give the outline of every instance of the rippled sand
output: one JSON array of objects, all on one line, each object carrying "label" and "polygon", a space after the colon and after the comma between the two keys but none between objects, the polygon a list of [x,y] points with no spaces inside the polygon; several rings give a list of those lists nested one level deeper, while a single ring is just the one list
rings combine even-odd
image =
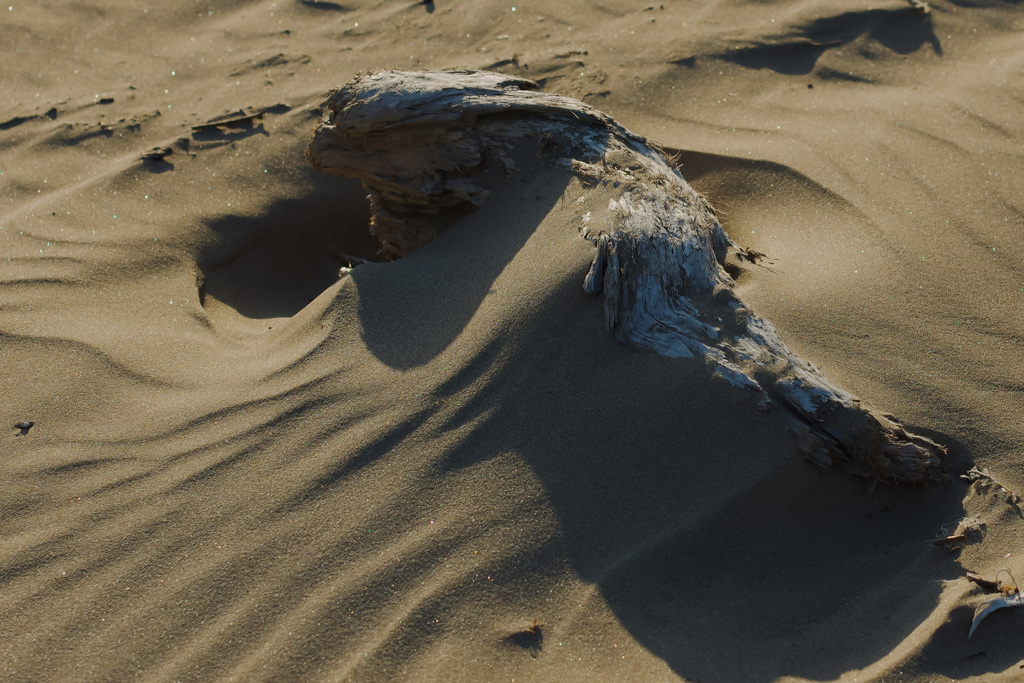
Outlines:
[{"label": "rippled sand", "polygon": [[[1024,16],[1013,2],[936,2],[926,18],[901,2],[564,2],[560,3],[224,1],[26,3],[0,8],[0,413],[8,425],[0,462],[0,671],[8,680],[702,680],[936,680],[1019,676],[1024,614],[1002,609],[966,640],[974,609],[986,597],[964,574],[1023,573],[1021,512],[998,486],[955,477],[977,464],[1011,490],[1023,491],[1024,319]],[[523,176],[425,248],[402,260],[361,265],[339,281],[347,256],[375,258],[361,187],[314,172],[302,156],[325,94],[364,69],[488,68],[537,80],[547,90],[583,99],[676,153],[683,176],[712,202],[732,239],[775,260],[770,269],[750,265],[734,272],[744,301],[773,322],[791,348],[845,387],[950,448],[953,486],[916,490],[881,487],[868,499],[863,482],[837,472],[820,473],[797,454],[791,434],[750,396],[712,378],[702,363],[630,351],[605,334],[602,303],[581,290],[594,250],[569,223],[583,191],[558,170]],[[933,545],[972,518],[960,551]],[[232,126],[202,124],[233,112]]]}]

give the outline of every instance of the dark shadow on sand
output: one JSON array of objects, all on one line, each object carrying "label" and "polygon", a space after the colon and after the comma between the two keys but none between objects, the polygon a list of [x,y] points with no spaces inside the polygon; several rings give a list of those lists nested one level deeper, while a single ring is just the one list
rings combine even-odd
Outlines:
[{"label": "dark shadow on sand", "polygon": [[[962,518],[963,487],[896,491],[884,486],[869,500],[864,482],[835,471],[822,475],[799,457],[780,419],[758,410],[754,396],[714,379],[703,362],[627,350],[605,332],[602,301],[582,293],[583,265],[554,288],[536,295],[546,302],[517,324],[514,338],[501,329],[475,356],[453,358],[452,377],[425,402],[431,406],[457,394],[464,403],[439,429],[449,433],[472,423],[472,432],[446,457],[444,469],[459,470],[513,451],[523,456],[542,484],[559,520],[565,549],[578,575],[598,585],[620,623],[643,645],[689,681],[770,681],[786,675],[828,680],[881,660],[934,611],[943,581],[962,574],[953,555],[929,542],[942,526]],[[355,270],[364,338],[373,353],[393,367],[414,369],[443,352],[474,314],[497,276],[525,243],[564,188],[552,182],[548,194],[512,221],[485,204],[474,226],[492,225],[502,233],[471,232],[460,224],[409,259]]]},{"label": "dark shadow on sand", "polygon": [[217,239],[204,249],[197,260],[202,275],[201,302],[210,296],[248,318],[260,319],[292,316],[339,279],[339,268],[347,262],[346,255],[374,259],[380,243],[368,232],[369,206],[360,182],[328,176],[302,167],[306,191],[296,197],[275,202],[256,216],[235,215],[218,217],[208,226]]},{"label": "dark shadow on sand", "polygon": [[[562,195],[572,176],[566,169],[551,169],[545,176],[551,180],[535,191],[532,198],[518,206],[516,220],[508,220],[493,203],[485,203],[470,219],[457,223],[433,242],[407,257],[388,264],[370,264],[354,269],[351,274],[359,293],[359,314],[363,339],[369,350],[380,360],[392,368],[409,369],[423,365],[444,351],[459,335],[475,314],[498,276],[519,251]],[[444,267],[438,268],[433,258],[423,258],[438,251],[444,251]],[[500,234],[484,234],[493,224]],[[516,186],[520,181],[514,176],[509,182]]]},{"label": "dark shadow on sand", "polygon": [[[474,433],[453,452],[446,466],[460,469],[512,450],[522,454],[541,481],[558,516],[568,554],[577,573],[598,585],[620,623],[643,645],[689,681],[770,681],[786,675],[825,680],[881,660],[931,614],[938,602],[942,581],[963,575],[948,550],[930,545],[941,525],[962,518],[963,487],[917,491],[881,490],[868,500],[864,482],[834,471],[823,475],[792,451],[774,446],[792,442],[779,421],[760,413],[748,395],[712,378],[704,363],[630,351],[605,335],[600,301],[584,295],[576,278],[549,294],[552,305],[534,318],[557,327],[537,324],[515,339],[510,357],[495,349],[467,366],[467,377],[494,370],[493,356],[501,357],[500,370],[446,428],[474,422]],[[718,431],[725,414],[730,416],[728,431]],[[742,484],[752,472],[754,488]]]},{"label": "dark shadow on sand", "polygon": [[205,127],[192,132],[192,140],[205,145],[207,147],[215,147],[243,140],[256,135],[269,137],[269,133],[261,122],[254,125],[251,120],[232,125],[218,127],[214,126]]},{"label": "dark shadow on sand", "polygon": [[828,50],[842,48],[862,36],[866,35],[899,55],[911,54],[927,44],[938,56],[943,54],[940,42],[929,18],[918,16],[909,6],[897,9],[883,9],[848,12],[832,17],[819,18],[799,29],[796,33],[777,41],[760,43],[721,54],[721,59],[752,69],[769,69],[782,74],[803,75],[811,72],[822,55]]},{"label": "dark shadow on sand", "polygon": [[328,0],[297,0],[297,4],[304,7],[321,11],[338,12],[345,12],[352,11],[347,7],[342,5]]}]

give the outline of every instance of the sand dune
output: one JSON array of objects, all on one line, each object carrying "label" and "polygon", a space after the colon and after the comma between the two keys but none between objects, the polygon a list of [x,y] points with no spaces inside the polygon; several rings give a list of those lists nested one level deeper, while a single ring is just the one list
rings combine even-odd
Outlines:
[{"label": "sand dune", "polygon": [[[2,413],[9,426],[0,464],[0,665],[8,680],[606,680],[1013,680],[1020,675],[1022,613],[996,612],[967,640],[974,607],[988,597],[964,576],[1022,569],[1020,511],[1000,486],[957,478],[975,464],[1021,492],[1022,285],[1024,49],[1017,3],[942,1],[924,18],[902,2],[521,3],[216,1],[146,4],[134,1],[0,7],[3,97],[0,109],[0,336]],[[371,262],[337,278],[349,256],[377,258],[361,188],[310,169],[302,154],[326,94],[365,69],[486,68],[539,81],[545,91],[580,98],[675,152],[684,177],[710,200],[733,241],[771,256],[773,266],[736,269],[737,293],[831,379],[950,448],[950,487],[881,487],[868,499],[863,482],[838,472],[821,473],[800,457],[791,434],[748,395],[710,377],[702,363],[630,350],[605,333],[602,303],[581,290],[594,250],[572,227],[575,200],[589,195],[555,170],[511,183],[428,245],[402,260]],[[203,126],[229,113],[262,115],[231,126]],[[932,544],[969,526],[959,551]],[[162,161],[141,159],[153,148],[171,148]]]}]

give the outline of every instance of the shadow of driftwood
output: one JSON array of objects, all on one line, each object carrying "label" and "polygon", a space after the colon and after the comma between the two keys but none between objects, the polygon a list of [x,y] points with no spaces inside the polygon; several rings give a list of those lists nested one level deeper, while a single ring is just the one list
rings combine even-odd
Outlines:
[{"label": "shadow of driftwood", "polygon": [[918,673],[954,680],[996,675],[1019,667],[1021,658],[1020,641],[1021,629],[1024,625],[1024,610],[1004,609],[992,614],[971,638],[967,639],[968,627],[973,617],[973,606],[964,605],[954,609],[945,623],[940,626],[921,651],[918,662]]},{"label": "shadow of driftwood", "polygon": [[373,259],[380,243],[368,232],[369,206],[360,183],[303,169],[306,192],[291,199],[277,201],[255,216],[236,215],[219,217],[208,226],[218,240],[201,251],[197,262],[203,278],[201,300],[211,297],[249,318],[274,318],[294,315],[325,289],[337,281],[340,267],[347,264],[347,255]]},{"label": "shadow of driftwood", "polygon": [[[351,275],[359,291],[359,307],[364,343],[379,360],[394,368],[407,369],[423,365],[441,353],[459,335],[490,291],[494,281],[513,258],[561,196],[571,177],[567,170],[549,172],[550,182],[538,190],[535,200],[518,206],[516,220],[508,220],[501,207],[488,203],[476,211],[471,218],[457,224],[435,241],[409,257],[389,264],[369,264],[353,270]],[[440,268],[434,258],[425,258],[436,250],[443,250],[444,265]],[[501,226],[497,234],[490,229],[491,225]]]},{"label": "shadow of driftwood", "polygon": [[929,545],[940,523],[962,517],[962,491],[882,491],[869,501],[862,482],[837,473],[823,477],[788,448],[791,439],[779,422],[759,412],[750,396],[713,379],[702,363],[629,351],[604,334],[601,304],[583,294],[575,277],[551,294],[551,309],[539,311],[536,321],[560,321],[556,329],[540,324],[518,333],[511,356],[493,348],[473,359],[453,382],[455,392],[499,363],[501,368],[445,428],[473,423],[473,433],[451,454],[446,467],[463,468],[512,450],[522,454],[542,483],[557,514],[572,564],[581,577],[598,584],[617,618],[641,644],[665,660],[682,677],[707,681],[770,680],[786,675],[830,679],[883,658],[932,612],[938,600],[942,580],[961,574],[947,551]]},{"label": "shadow of driftwood", "polygon": [[[950,554],[929,544],[941,524],[962,517],[962,490],[882,491],[867,500],[862,482],[838,473],[823,477],[798,457],[782,421],[758,410],[756,397],[714,379],[702,362],[629,351],[605,333],[602,302],[581,292],[586,263],[563,275],[554,288],[537,294],[546,302],[515,326],[514,338],[499,327],[474,356],[457,358],[458,370],[426,402],[431,405],[457,394],[464,403],[439,429],[446,433],[473,427],[443,461],[447,471],[460,470],[511,451],[521,454],[538,477],[558,517],[568,555],[579,576],[598,585],[619,620],[638,641],[686,678],[708,681],[769,680],[788,675],[830,679],[880,660],[931,614],[938,601],[942,581],[961,573]],[[364,341],[378,358],[395,368],[416,368],[444,352],[474,315],[498,275],[527,242],[565,185],[551,182],[543,198],[509,221],[491,204],[413,256],[385,266],[361,267],[355,271]]]},{"label": "shadow of driftwood", "polygon": [[[708,681],[772,680],[784,674],[829,679],[882,658],[928,616],[937,603],[941,580],[960,574],[949,556],[921,542],[934,536],[937,520],[959,519],[961,492],[907,493],[905,499],[890,491],[867,501],[860,483],[837,474],[826,479],[796,457],[779,462],[779,449],[750,447],[751,442],[789,443],[776,427],[760,423],[755,410],[730,388],[716,386],[700,363],[655,358],[597,344],[558,343],[550,330],[536,330],[536,339],[519,340],[524,349],[544,348],[544,354],[525,353],[507,363],[492,395],[466,411],[480,415],[494,410],[494,425],[523,424],[514,434],[478,432],[462,454],[469,457],[512,447],[525,454],[555,506],[575,568],[585,578],[597,582],[620,622],[644,645],[686,678]],[[558,439],[566,426],[590,438]],[[601,397],[587,408],[564,408],[588,397]],[[589,358],[591,371],[573,369],[581,357]],[[595,338],[600,336],[600,311],[593,310]],[[727,423],[730,433],[716,432],[712,426]],[[892,617],[879,623],[878,613]]]}]

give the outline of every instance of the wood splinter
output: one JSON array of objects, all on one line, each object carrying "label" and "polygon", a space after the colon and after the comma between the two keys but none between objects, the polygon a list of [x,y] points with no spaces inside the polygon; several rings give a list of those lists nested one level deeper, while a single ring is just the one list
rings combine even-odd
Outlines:
[{"label": "wood splinter", "polygon": [[734,385],[761,394],[764,408],[778,408],[808,459],[823,467],[837,467],[875,482],[924,483],[945,481],[946,448],[925,437],[908,432],[894,417],[868,408],[786,347],[770,322],[756,315],[735,295],[735,283],[723,267],[727,252],[754,255],[736,245],[725,232],[708,203],[692,189],[658,147],[582,101],[537,91],[537,83],[497,73],[473,71],[431,72],[386,71],[361,75],[328,97],[326,118],[317,125],[306,151],[311,165],[325,172],[360,179],[369,193],[373,215],[371,229],[381,240],[386,256],[403,257],[434,239],[443,229],[442,214],[470,210],[487,201],[489,183],[511,166],[510,151],[527,138],[537,141],[545,160],[571,169],[584,185],[614,192],[601,217],[594,216],[589,225],[608,226],[597,233],[580,232],[596,246],[595,259],[583,282],[587,293],[604,295],[606,328],[626,345],[672,357],[702,358],[717,376]]}]

